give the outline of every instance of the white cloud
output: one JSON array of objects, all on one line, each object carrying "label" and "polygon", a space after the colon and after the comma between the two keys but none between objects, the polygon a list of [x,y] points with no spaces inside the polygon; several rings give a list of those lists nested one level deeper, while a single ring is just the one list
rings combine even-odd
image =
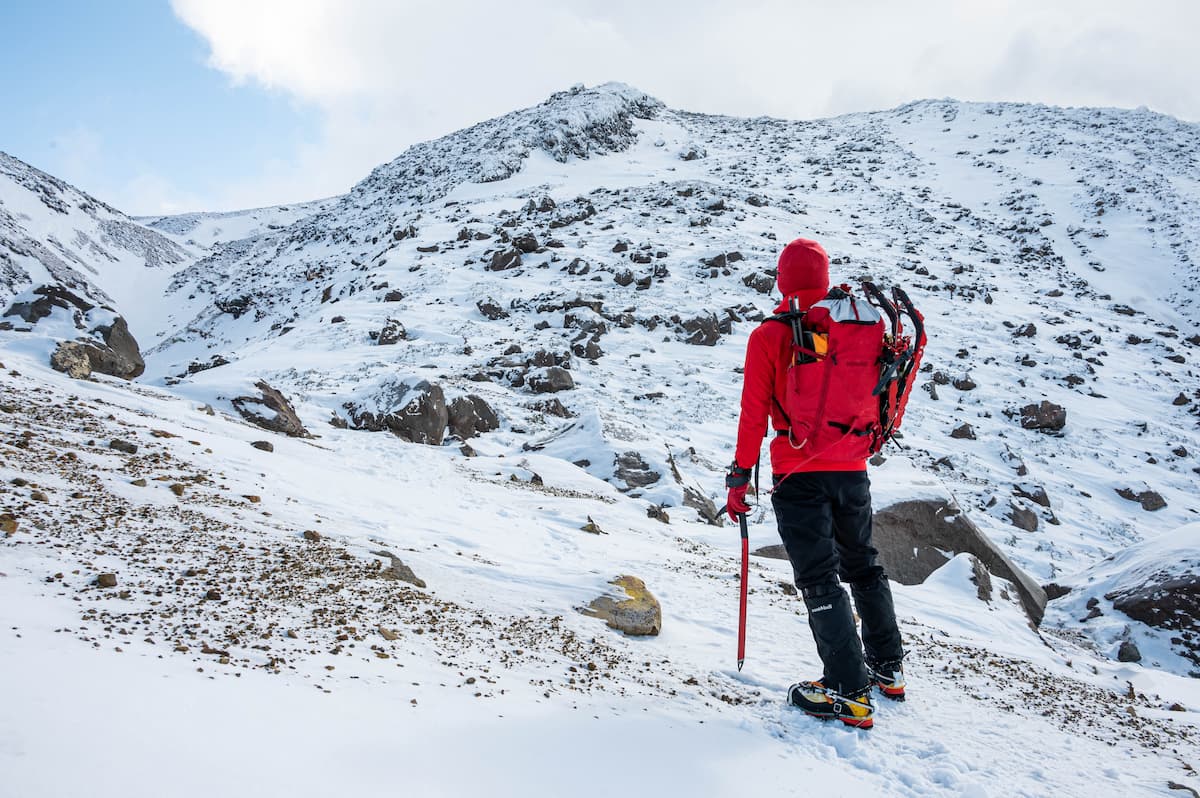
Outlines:
[{"label": "white cloud", "polygon": [[437,0],[171,0],[177,16],[209,42],[211,66],[237,80],[279,89],[320,108],[325,121],[321,143],[294,153],[280,153],[280,161],[230,191],[221,204],[282,202],[338,193],[408,145],[538,101],[570,84],[621,80],[656,95],[673,107],[720,113],[805,118],[886,107],[925,97],[1150,107],[1188,119],[1200,119],[1194,76],[1200,73],[1200,52],[1187,37],[1200,27],[1200,5],[1189,0],[1146,0],[1135,10],[1128,2],[1069,0],[933,0],[905,3],[882,0],[843,0],[837,3],[778,0],[638,2],[634,0],[510,0],[504,3]]}]

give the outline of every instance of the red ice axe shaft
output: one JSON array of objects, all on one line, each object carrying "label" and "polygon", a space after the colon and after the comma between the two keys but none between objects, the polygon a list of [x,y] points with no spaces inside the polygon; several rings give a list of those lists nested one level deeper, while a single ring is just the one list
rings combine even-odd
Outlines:
[{"label": "red ice axe shaft", "polygon": [[747,611],[749,548],[747,521],[745,513],[738,513],[741,539],[741,558],[738,635],[737,668],[741,671],[745,658],[745,650]]}]

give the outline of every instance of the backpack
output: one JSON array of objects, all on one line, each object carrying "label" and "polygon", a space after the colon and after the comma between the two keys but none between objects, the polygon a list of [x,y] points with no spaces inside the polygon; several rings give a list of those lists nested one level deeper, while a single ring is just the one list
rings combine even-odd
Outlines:
[{"label": "backpack", "polygon": [[[792,351],[783,403],[773,398],[788,425],[787,435],[792,447],[809,450],[808,460],[820,459],[842,462],[860,461],[877,453],[899,428],[926,342],[923,319],[901,288],[893,287],[891,301],[873,283],[863,282],[864,299],[854,296],[848,284],[832,288],[824,299],[802,312],[793,297],[791,309],[767,320],[790,324],[793,334]],[[914,329],[911,335],[904,334],[900,316],[908,315]]]}]

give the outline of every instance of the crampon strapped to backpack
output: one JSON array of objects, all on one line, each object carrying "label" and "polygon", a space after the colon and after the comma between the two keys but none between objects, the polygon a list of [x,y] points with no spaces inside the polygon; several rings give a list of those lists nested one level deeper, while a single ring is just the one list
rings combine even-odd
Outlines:
[{"label": "crampon strapped to backpack", "polygon": [[[793,297],[791,309],[767,320],[790,324],[793,333],[792,359],[788,369],[784,403],[774,399],[789,428],[776,434],[786,435],[793,448],[809,450],[806,462],[816,459],[841,462],[861,461],[877,453],[899,428],[926,342],[923,319],[902,289],[894,286],[890,300],[871,282],[863,282],[864,299],[853,295],[849,284],[832,288],[825,298],[803,312]],[[904,331],[901,316],[907,316],[912,326],[911,334]]]}]

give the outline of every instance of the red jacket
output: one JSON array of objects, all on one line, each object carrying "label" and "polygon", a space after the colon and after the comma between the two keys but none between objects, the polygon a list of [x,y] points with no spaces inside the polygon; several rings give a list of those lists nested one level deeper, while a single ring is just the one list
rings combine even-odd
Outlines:
[{"label": "red jacket", "polygon": [[[779,407],[784,403],[787,370],[791,360],[792,331],[789,325],[772,322],[765,322],[751,333],[747,346],[735,459],[738,467],[751,468],[758,461],[764,436],[768,430],[768,417],[771,422],[770,460],[773,473],[781,475],[797,472],[840,471],[866,471],[866,460],[849,462],[810,459],[807,450],[794,448],[787,437],[774,435],[776,431],[787,431],[788,425]],[[781,313],[788,311],[788,297],[774,311]]]}]

